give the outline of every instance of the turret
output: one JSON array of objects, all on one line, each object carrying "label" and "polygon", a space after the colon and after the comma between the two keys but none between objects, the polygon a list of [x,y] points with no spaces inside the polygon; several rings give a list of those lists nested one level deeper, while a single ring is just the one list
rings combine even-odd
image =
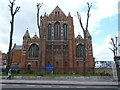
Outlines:
[{"label": "turret", "polygon": [[27,48],[28,43],[29,43],[31,38],[30,37],[28,29],[28,27],[23,37],[23,41],[22,48],[25,49]]},{"label": "turret", "polygon": [[29,34],[28,27],[23,37],[23,41],[24,39],[28,39],[29,38],[30,40],[30,35]]},{"label": "turret", "polygon": [[69,11],[68,16],[72,17],[71,16],[70,12]]}]

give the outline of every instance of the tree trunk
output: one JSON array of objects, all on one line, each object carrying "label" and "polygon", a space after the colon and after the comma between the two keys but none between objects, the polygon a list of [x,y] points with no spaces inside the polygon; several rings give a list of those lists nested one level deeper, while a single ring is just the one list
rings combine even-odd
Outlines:
[{"label": "tree trunk", "polygon": [[13,8],[15,4],[15,0],[12,1],[12,2],[9,0],[10,4],[11,5],[8,5],[10,9],[11,15],[12,20],[10,21],[11,27],[10,36],[9,49],[7,55],[8,53],[7,63],[8,61],[7,69],[6,67],[7,71],[8,71],[12,63],[11,54],[12,44],[12,40],[14,28],[14,18],[15,14],[19,11],[20,7],[16,7],[15,11],[13,11]]},{"label": "tree trunk", "polygon": [[90,15],[90,10],[92,6],[92,2],[91,5],[88,3],[87,2],[88,7],[87,18],[86,24],[86,28],[84,28],[82,22],[80,14],[77,12],[77,14],[81,28],[82,28],[84,36],[84,47],[83,52],[84,50],[83,61],[83,74],[85,77],[86,73],[86,44],[87,46],[86,38],[86,34],[88,31],[88,24],[90,23],[88,23]]}]

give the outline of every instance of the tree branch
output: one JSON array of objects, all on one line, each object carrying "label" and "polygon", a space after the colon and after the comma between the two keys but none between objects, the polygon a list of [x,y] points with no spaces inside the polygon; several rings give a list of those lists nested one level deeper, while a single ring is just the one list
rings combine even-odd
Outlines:
[{"label": "tree branch", "polygon": [[8,5],[10,9],[11,13],[11,16],[13,16],[19,11],[20,7],[20,5],[18,8],[17,6],[14,12],[13,11],[13,7],[15,3],[16,0],[13,0],[12,2],[9,0],[9,1],[11,5]]},{"label": "tree branch", "polygon": [[88,8],[87,17],[86,26],[86,30],[88,30],[88,23],[90,15],[90,10],[92,6],[92,2],[91,5],[88,3],[87,2]]},{"label": "tree branch", "polygon": [[115,37],[116,40],[113,39],[115,38],[111,38],[111,42],[110,43],[112,46],[111,50],[113,51],[115,57],[117,54],[117,50],[118,48],[117,47],[118,43],[117,45],[118,39],[117,38],[119,37]]},{"label": "tree branch", "polygon": [[41,7],[43,3],[37,3],[37,25],[39,30],[40,30],[40,26],[39,19],[39,12]]},{"label": "tree branch", "polygon": [[77,12],[78,20],[79,18],[80,25],[83,31],[84,33],[85,31],[85,30],[82,23],[80,14]]},{"label": "tree branch", "polygon": [[16,8],[13,14],[14,15],[19,11],[20,7],[21,6],[17,7]]},{"label": "tree branch", "polygon": [[113,53],[115,57],[115,49],[109,48]]},{"label": "tree branch", "polygon": [[116,46],[113,38],[111,38],[112,44],[115,48]]}]

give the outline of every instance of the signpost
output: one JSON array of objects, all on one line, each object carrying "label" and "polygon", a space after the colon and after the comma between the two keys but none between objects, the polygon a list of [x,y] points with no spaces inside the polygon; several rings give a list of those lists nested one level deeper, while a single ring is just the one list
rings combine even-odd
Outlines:
[{"label": "signpost", "polygon": [[45,67],[45,71],[54,71],[54,66],[52,65],[46,65]]}]

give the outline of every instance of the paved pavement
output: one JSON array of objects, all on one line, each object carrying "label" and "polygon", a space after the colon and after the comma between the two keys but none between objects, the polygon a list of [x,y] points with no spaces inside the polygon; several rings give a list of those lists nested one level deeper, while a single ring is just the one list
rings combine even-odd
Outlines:
[{"label": "paved pavement", "polygon": [[23,84],[21,83],[28,84],[71,84],[76,85],[74,84],[88,85],[119,85],[119,83],[117,82],[96,82],[82,81],[83,82],[77,81],[72,81],[58,80],[4,80],[6,79],[2,80],[1,79],[0,83],[19,83]]},{"label": "paved pavement", "polygon": [[120,86],[118,82],[95,82],[83,81],[85,82],[81,81],[83,82],[77,81],[72,81],[58,80],[60,81],[54,80],[6,80],[4,79],[0,81],[0,85],[1,84],[3,88],[87,88],[85,89],[90,88],[94,88],[96,90],[100,88],[107,88],[104,90],[108,90],[106,89],[109,88],[109,90],[118,90],[118,89],[120,90]]}]

